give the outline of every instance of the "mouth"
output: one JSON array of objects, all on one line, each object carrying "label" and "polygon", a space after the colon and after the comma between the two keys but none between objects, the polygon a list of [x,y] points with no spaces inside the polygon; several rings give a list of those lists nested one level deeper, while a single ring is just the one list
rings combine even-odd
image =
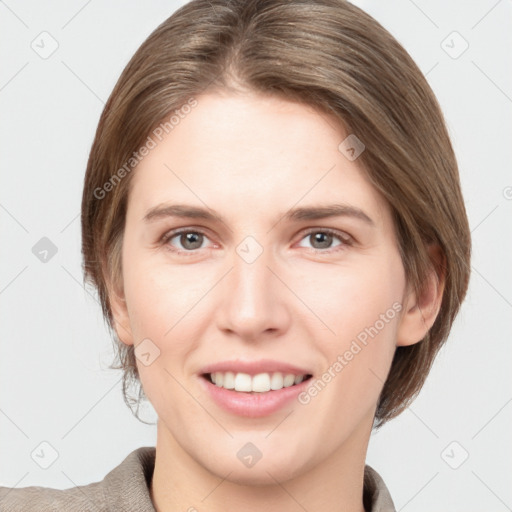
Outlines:
[{"label": "mouth", "polygon": [[293,365],[284,360],[261,359],[257,360],[248,360],[241,357],[229,360],[213,363],[200,369],[197,375],[205,393],[217,406],[230,413],[240,417],[254,418],[270,416],[281,411],[286,407],[292,406],[297,397],[311,384],[313,373],[310,368]]},{"label": "mouth", "polygon": [[253,375],[241,372],[233,372],[229,371],[223,372],[217,372],[200,374],[202,378],[219,388],[246,394],[253,394],[270,393],[282,390],[284,388],[288,388],[296,386],[312,378],[312,374],[300,374],[277,372],[264,372]]}]

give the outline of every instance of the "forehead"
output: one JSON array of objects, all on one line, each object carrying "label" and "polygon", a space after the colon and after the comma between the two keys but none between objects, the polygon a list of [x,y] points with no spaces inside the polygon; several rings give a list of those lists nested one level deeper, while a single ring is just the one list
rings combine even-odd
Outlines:
[{"label": "forehead", "polygon": [[156,144],[135,168],[128,207],[137,210],[138,215],[157,204],[171,201],[224,210],[228,217],[233,214],[273,212],[298,205],[343,203],[365,209],[378,224],[389,214],[387,204],[371,184],[357,160],[351,161],[339,149],[339,145],[348,135],[335,118],[320,112],[310,106],[277,98],[250,93],[236,94],[209,93],[196,97],[197,105],[170,130],[159,137],[151,135]]}]

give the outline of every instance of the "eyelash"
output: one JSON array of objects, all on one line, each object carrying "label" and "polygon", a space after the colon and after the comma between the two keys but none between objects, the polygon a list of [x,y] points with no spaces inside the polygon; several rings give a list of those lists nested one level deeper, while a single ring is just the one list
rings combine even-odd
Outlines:
[{"label": "eyelash", "polygon": [[[338,239],[341,243],[333,248],[325,249],[319,249],[311,248],[309,249],[315,253],[319,253],[328,254],[342,250],[344,250],[346,246],[353,246],[353,240],[350,236],[329,228],[311,228],[306,232],[304,233],[300,241],[312,234],[317,233],[329,234]],[[193,256],[201,249],[189,250],[183,250],[172,247],[169,243],[170,240],[181,234],[188,233],[200,234],[207,238],[209,237],[205,232],[199,229],[184,228],[165,233],[161,239],[161,243],[168,250],[178,255]]]}]

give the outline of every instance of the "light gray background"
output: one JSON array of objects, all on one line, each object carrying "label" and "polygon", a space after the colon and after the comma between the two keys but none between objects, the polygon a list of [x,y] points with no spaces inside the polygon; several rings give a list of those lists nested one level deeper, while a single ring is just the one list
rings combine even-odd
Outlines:
[{"label": "light gray background", "polygon": [[[79,216],[82,184],[86,161],[101,110],[126,62],[150,32],[179,6],[179,2],[92,1],[0,2],[0,35],[1,169],[0,208],[1,223],[0,310],[1,347],[0,364],[0,485],[9,487],[35,485],[64,488],[100,480],[134,448],[156,444],[156,427],[138,423],[121,398],[120,373],[107,368],[114,354],[95,296],[82,289]],[[512,3],[508,0],[456,1],[396,0],[384,2],[359,0],[355,3],[373,15],[404,45],[426,75],[440,102],[456,149],[474,242],[473,271],[467,300],[420,396],[406,412],[372,436],[367,462],[381,472],[399,511],[503,511],[512,509],[511,376],[512,241],[510,225],[512,203],[511,147],[512,80],[510,55],[512,47]],[[30,455],[46,440],[59,454],[49,469],[42,469]],[[40,238],[47,237],[59,248],[57,254],[44,264],[31,251]],[[58,49],[45,60],[31,48],[31,43],[50,50],[52,40],[38,34],[46,30],[58,43]],[[157,418],[150,406],[143,416],[150,422]],[[457,31],[470,47],[456,59],[465,42],[452,32]]]}]

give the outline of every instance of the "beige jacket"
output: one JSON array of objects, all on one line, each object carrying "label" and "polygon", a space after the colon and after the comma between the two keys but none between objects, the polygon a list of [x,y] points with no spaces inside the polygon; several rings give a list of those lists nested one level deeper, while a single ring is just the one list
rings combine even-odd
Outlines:
[{"label": "beige jacket", "polygon": [[[150,495],[150,488],[155,460],[155,447],[140,447],[129,454],[122,463],[109,472],[102,481],[63,490],[34,486],[22,488],[0,487],[0,512],[7,512],[104,512],[155,512]],[[364,479],[364,504],[367,512],[396,512],[390,494],[382,479],[374,469],[366,464]]]}]

